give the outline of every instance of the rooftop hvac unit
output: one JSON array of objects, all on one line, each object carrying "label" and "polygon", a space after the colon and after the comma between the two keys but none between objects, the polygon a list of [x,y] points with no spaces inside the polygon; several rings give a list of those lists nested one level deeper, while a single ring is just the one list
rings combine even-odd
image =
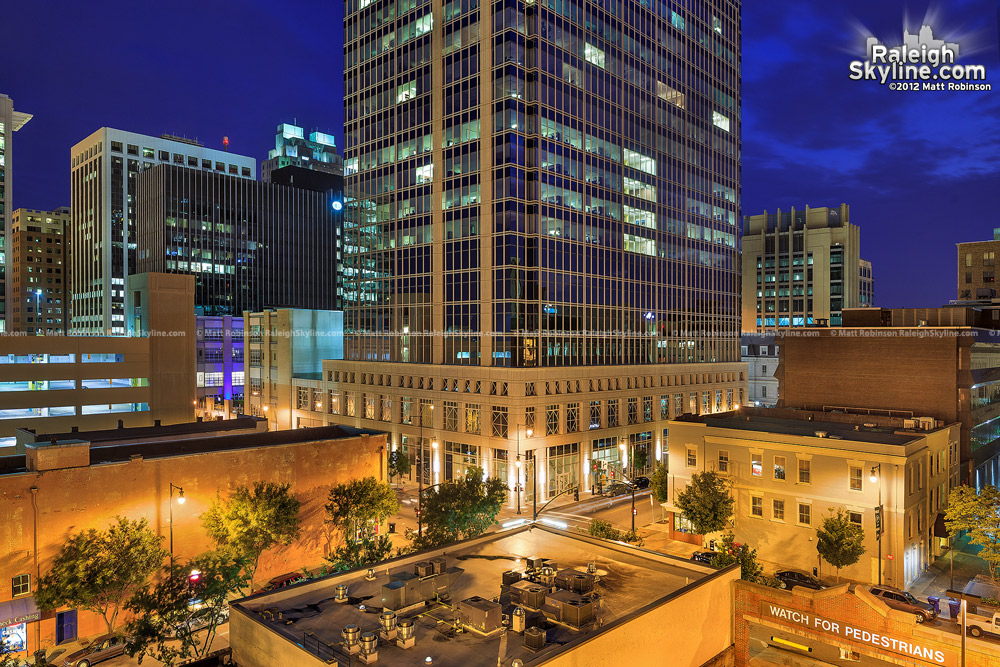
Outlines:
[{"label": "rooftop hvac unit", "polygon": [[524,647],[528,650],[534,652],[540,651],[545,647],[546,641],[545,632],[539,628],[535,627],[531,627],[524,631]]},{"label": "rooftop hvac unit", "polygon": [[545,597],[549,592],[549,589],[539,584],[525,580],[513,584],[510,588],[511,602],[529,609],[536,610],[540,609],[544,603]]},{"label": "rooftop hvac unit", "polygon": [[584,573],[573,569],[564,569],[557,574],[555,578],[555,585],[559,588],[568,590],[577,593],[586,593],[591,592],[594,588],[594,582],[595,578],[593,574]]},{"label": "rooftop hvac unit", "polygon": [[542,563],[543,568],[547,567],[551,568],[553,572],[559,570],[557,561],[549,559],[545,559]]},{"label": "rooftop hvac unit", "polygon": [[377,642],[377,635],[373,632],[366,632],[361,634],[360,639],[360,661],[366,664],[373,664],[378,661]]},{"label": "rooftop hvac unit", "polygon": [[359,626],[352,624],[348,624],[342,631],[343,644],[348,653],[355,654],[360,651],[360,646],[359,642],[361,633]]},{"label": "rooftop hvac unit", "polygon": [[397,635],[397,617],[394,611],[384,611],[379,615],[380,631],[380,635],[384,641],[389,641],[395,639]]},{"label": "rooftop hvac unit", "polygon": [[511,570],[503,573],[502,578],[502,584],[504,587],[508,587],[522,579],[521,573],[517,571]]},{"label": "rooftop hvac unit", "polygon": [[917,421],[913,419],[904,419],[903,429],[913,429],[917,428]]},{"label": "rooftop hvac unit", "polygon": [[595,619],[595,606],[593,602],[575,593],[565,590],[560,590],[546,597],[542,610],[545,616],[551,620],[567,625],[575,629],[581,629]]},{"label": "rooftop hvac unit", "polygon": [[478,596],[474,596],[461,601],[459,605],[459,617],[462,623],[484,634],[490,634],[502,628],[502,605]]},{"label": "rooftop hvac unit", "polygon": [[918,417],[917,420],[919,424],[919,428],[923,430],[933,430],[935,426],[935,419],[932,417]]},{"label": "rooftop hvac unit", "polygon": [[405,619],[398,622],[397,629],[398,633],[396,642],[398,647],[405,649],[412,648],[415,644],[414,622],[410,619]]},{"label": "rooftop hvac unit", "polygon": [[529,570],[533,570],[540,569],[543,565],[544,559],[540,557],[529,557],[525,559],[526,561],[527,567]]},{"label": "rooftop hvac unit", "polygon": [[446,570],[446,559],[442,557],[430,558],[430,562],[433,568],[433,574],[443,574]]},{"label": "rooftop hvac unit", "polygon": [[415,564],[415,572],[416,576],[421,577],[425,577],[434,574],[434,567],[432,563],[428,561],[422,561]]},{"label": "rooftop hvac unit", "polygon": [[334,601],[338,603],[345,603],[348,601],[347,592],[347,585],[343,584],[338,584],[336,587],[336,595]]}]

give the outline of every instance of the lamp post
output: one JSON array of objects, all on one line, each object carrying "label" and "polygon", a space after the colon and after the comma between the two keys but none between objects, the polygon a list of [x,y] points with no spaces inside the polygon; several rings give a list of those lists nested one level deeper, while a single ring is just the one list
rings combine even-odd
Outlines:
[{"label": "lamp post", "polygon": [[[516,433],[517,441],[517,457],[515,463],[516,484],[515,482],[517,497],[517,509],[516,514],[521,515],[521,478],[520,471],[521,467],[520,448],[520,435],[522,426],[518,424]],[[528,438],[532,437],[533,431],[530,427],[526,429],[526,434]]]},{"label": "lamp post", "polygon": [[169,535],[170,551],[171,565],[173,565],[174,557],[173,532],[173,493],[175,489],[178,491],[178,496],[177,503],[183,505],[185,502],[184,489],[169,482]]},{"label": "lamp post", "polygon": [[[422,535],[422,504],[423,482],[423,463],[424,459],[423,454],[424,449],[423,442],[423,429],[424,405],[421,401],[419,412],[420,423],[419,426],[419,445],[418,468],[418,507],[417,511],[418,529],[418,535]],[[428,406],[431,411],[435,408],[432,404]],[[432,426],[433,424],[433,416],[432,418]]]},{"label": "lamp post", "polygon": [[880,463],[871,467],[870,480],[873,483],[878,482],[878,504],[876,508],[876,538],[878,546],[878,584],[882,586],[882,556],[881,537],[883,530],[883,525],[881,491],[881,472]]},{"label": "lamp post", "polygon": [[40,334],[40,327],[41,323],[40,314],[40,297],[42,293],[42,289],[36,289],[35,292],[36,310],[35,308],[36,324],[36,335]]}]

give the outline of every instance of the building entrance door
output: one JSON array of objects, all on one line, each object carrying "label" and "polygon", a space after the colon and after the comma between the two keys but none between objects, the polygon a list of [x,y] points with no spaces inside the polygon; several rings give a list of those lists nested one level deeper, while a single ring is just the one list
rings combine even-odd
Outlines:
[{"label": "building entrance door", "polygon": [[56,618],[56,643],[60,644],[64,642],[76,640],[77,636],[77,610],[71,610],[64,612],[58,612]]}]

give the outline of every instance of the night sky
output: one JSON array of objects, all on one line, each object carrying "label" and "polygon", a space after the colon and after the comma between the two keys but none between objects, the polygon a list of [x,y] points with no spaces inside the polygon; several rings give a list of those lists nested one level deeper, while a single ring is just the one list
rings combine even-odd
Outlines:
[{"label": "night sky", "polygon": [[[937,306],[955,297],[956,242],[991,238],[993,226],[1000,226],[1000,80],[997,0],[951,0],[937,10],[896,0],[860,1],[745,0],[743,11],[743,209],[749,214],[793,206],[850,204],[853,222],[862,227],[862,256],[874,263],[877,306]],[[227,134],[231,151],[265,159],[278,123],[295,119],[306,128],[331,132],[342,144],[342,3],[326,0],[212,2],[47,1],[11,3],[5,10],[11,21],[0,27],[0,91],[14,98],[15,108],[35,116],[16,136],[14,206],[47,209],[69,204],[70,147],[103,125],[153,135],[165,132],[199,139],[206,146],[220,148]],[[876,83],[848,80],[848,63],[863,56],[866,35],[873,34],[892,47],[900,42],[904,22],[915,32],[928,15],[936,36],[961,43],[961,64],[984,64],[993,92],[892,92]]]}]

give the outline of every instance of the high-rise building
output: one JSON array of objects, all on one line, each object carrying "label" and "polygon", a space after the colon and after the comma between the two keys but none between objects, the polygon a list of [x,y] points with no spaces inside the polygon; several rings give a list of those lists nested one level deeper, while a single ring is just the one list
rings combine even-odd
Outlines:
[{"label": "high-rise building", "polygon": [[70,223],[70,210],[66,206],[50,211],[42,211],[19,208],[13,212],[9,250],[11,261],[10,280],[12,284],[11,317],[11,331],[41,334],[66,334],[67,308],[66,226]]},{"label": "high-rise building", "polygon": [[[340,264],[339,251],[342,211],[341,177],[290,166],[271,173],[275,181],[270,183],[164,163],[143,171],[138,178],[137,226],[136,237],[138,270],[145,272],[189,273],[195,276],[196,288],[195,307],[205,316],[233,315],[270,308],[338,309],[339,305]],[[281,184],[286,172],[298,170],[313,178],[295,181],[322,180],[319,190]]]},{"label": "high-rise building", "polygon": [[746,366],[740,363],[736,252],[740,135],[740,3],[732,0],[696,1],[682,5],[628,4],[613,12],[586,1],[492,4],[414,2],[397,18],[393,1],[349,1],[345,18],[345,173],[351,210],[345,223],[345,300],[348,318],[345,361],[331,365],[330,391],[345,392],[344,413],[328,417],[348,423],[392,422],[393,443],[419,455],[424,476],[452,479],[474,463],[511,482],[539,462],[537,489],[543,498],[589,482],[591,459],[621,465],[628,456],[634,472],[649,468],[669,418],[683,412],[721,412],[744,400]]},{"label": "high-rise building", "polygon": [[0,333],[9,329],[13,294],[10,278],[13,268],[9,247],[11,232],[12,195],[13,169],[13,133],[21,129],[34,116],[23,112],[15,111],[13,101],[7,95],[0,93]]},{"label": "high-rise building", "polygon": [[275,141],[275,148],[269,151],[267,160],[262,162],[262,180],[270,183],[272,171],[289,166],[295,166],[343,176],[343,159],[336,149],[335,136],[317,131],[311,132],[308,139],[305,138],[304,129],[293,124],[283,123],[278,125]]},{"label": "high-rise building", "polygon": [[207,173],[217,173],[253,181],[256,175],[256,161],[252,158],[207,148],[194,141],[168,135],[154,137],[108,128],[102,128],[71,148],[72,172],[71,189],[72,207],[70,274],[70,328],[73,333],[122,335],[126,333],[125,317],[125,279],[136,271],[136,210],[137,176],[139,172],[160,164],[177,165]]},{"label": "high-rise building", "polygon": [[860,259],[860,228],[849,221],[849,205],[841,204],[839,208],[825,207],[774,212],[744,217],[742,245],[742,322],[744,332],[763,331],[781,327],[811,326],[821,324],[840,325],[842,309],[870,305],[875,291],[870,263]]}]

